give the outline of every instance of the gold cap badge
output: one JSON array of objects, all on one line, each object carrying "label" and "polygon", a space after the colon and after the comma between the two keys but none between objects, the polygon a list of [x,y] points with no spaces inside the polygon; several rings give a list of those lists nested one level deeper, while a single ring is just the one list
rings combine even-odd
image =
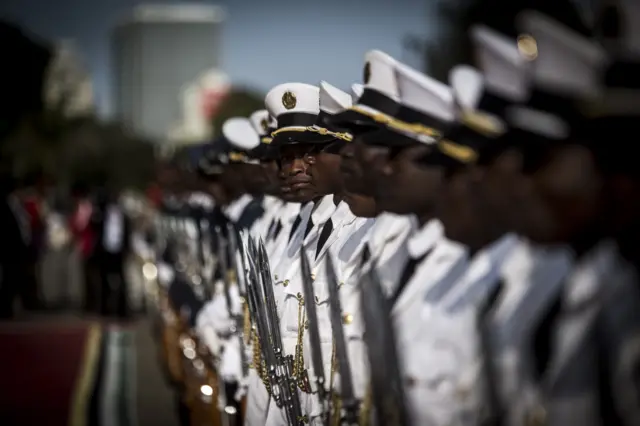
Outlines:
[{"label": "gold cap badge", "polygon": [[269,124],[267,119],[266,118],[261,120],[261,126],[264,132],[266,132],[268,130]]},{"label": "gold cap badge", "polygon": [[524,34],[517,37],[517,46],[520,53],[525,59],[531,61],[536,59],[538,55],[538,49],[536,39],[530,35]]},{"label": "gold cap badge", "polygon": [[364,67],[363,74],[363,80],[364,84],[368,84],[371,76],[370,65],[370,64],[371,63],[367,62]]},{"label": "gold cap badge", "polygon": [[282,99],[282,103],[284,107],[288,110],[294,109],[297,103],[297,102],[295,94],[289,91],[288,91],[283,94]]}]

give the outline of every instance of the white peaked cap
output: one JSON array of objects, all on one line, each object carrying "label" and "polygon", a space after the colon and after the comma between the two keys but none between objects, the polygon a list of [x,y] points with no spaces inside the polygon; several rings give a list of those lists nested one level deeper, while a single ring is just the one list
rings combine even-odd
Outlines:
[{"label": "white peaked cap", "polygon": [[319,104],[322,111],[332,115],[336,114],[352,106],[352,100],[351,95],[322,80],[319,87]]},{"label": "white peaked cap", "polygon": [[222,128],[222,133],[224,136],[234,148],[246,151],[256,148],[260,143],[260,139],[258,134],[255,130],[250,119],[243,117],[234,117],[224,121]]},{"label": "white peaked cap", "polygon": [[252,113],[249,118],[254,129],[259,135],[263,136],[269,133],[269,127],[270,119],[268,111],[265,109],[259,110]]},{"label": "white peaked cap", "polygon": [[462,113],[461,117],[464,123],[473,126],[477,126],[480,124],[467,121],[470,117],[464,113],[475,112],[481,114],[482,118],[482,126],[488,131],[497,134],[499,134],[505,131],[505,125],[503,119],[489,112],[476,110],[483,96],[485,85],[484,79],[482,73],[478,70],[470,66],[464,65],[458,65],[451,70],[449,74],[449,81],[458,106],[462,109]]},{"label": "white peaked cap", "polygon": [[277,120],[274,116],[270,115],[269,116],[269,127],[273,129],[277,128]]},{"label": "white peaked cap", "polygon": [[625,48],[631,51],[635,54],[640,54],[640,3],[636,0],[624,0],[622,8],[622,23],[625,33],[623,39],[623,41]]},{"label": "white peaked cap", "polygon": [[355,102],[362,96],[364,89],[364,85],[355,83],[351,86],[352,98]]},{"label": "white peaked cap", "polygon": [[[594,20],[599,24],[603,14],[608,13],[613,9],[616,17],[618,19],[619,33],[614,35],[613,42],[604,44],[608,50],[614,50],[607,53],[617,55],[619,54],[625,56],[630,54],[636,57],[640,52],[640,25],[637,24],[640,22],[640,3],[636,0],[601,0],[593,12],[595,12]],[[603,41],[608,42],[608,34]]]},{"label": "white peaked cap", "polygon": [[537,55],[533,61],[533,74],[536,84],[549,89],[569,95],[577,96],[592,95],[600,83],[601,72],[606,57],[603,49],[587,39],[538,12],[526,11],[519,18],[519,28],[527,34],[534,38],[537,46]]},{"label": "white peaked cap", "polygon": [[455,111],[452,91],[450,87],[404,64],[398,64],[396,71],[397,76],[397,80],[401,104],[414,109],[426,115],[445,121],[453,121],[455,117]]},{"label": "white peaked cap", "polygon": [[488,90],[507,99],[515,101],[524,101],[529,91],[526,69],[527,61],[519,51],[517,41],[496,32],[484,26],[474,26],[471,30],[471,37],[474,44],[478,66],[483,73],[484,83]]},{"label": "white peaked cap", "polygon": [[365,53],[365,72],[364,87],[367,89],[373,89],[385,95],[395,101],[399,99],[398,89],[396,81],[395,70],[399,62],[389,55],[379,50],[373,50]]},{"label": "white peaked cap", "polygon": [[476,109],[482,97],[484,90],[484,81],[482,73],[478,70],[470,66],[464,65],[458,65],[451,70],[449,74],[449,82],[457,103],[461,108],[471,110]]},{"label": "white peaked cap", "polygon": [[286,83],[273,87],[267,94],[265,98],[265,105],[270,115],[277,119],[281,115],[291,113],[303,113],[317,115],[319,114],[319,88],[315,86],[303,83]]}]

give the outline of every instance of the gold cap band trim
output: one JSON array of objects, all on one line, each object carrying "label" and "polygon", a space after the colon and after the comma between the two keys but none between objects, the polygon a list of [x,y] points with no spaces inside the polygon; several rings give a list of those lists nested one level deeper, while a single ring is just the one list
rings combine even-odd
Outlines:
[{"label": "gold cap band trim", "polygon": [[471,148],[454,142],[446,139],[442,139],[444,140],[439,141],[437,145],[439,149],[442,153],[463,163],[467,164],[475,162],[477,160],[478,154],[476,151]]},{"label": "gold cap band trim", "polygon": [[247,161],[248,159],[247,155],[243,153],[232,151],[233,152],[229,152],[228,157],[230,161],[239,162]]},{"label": "gold cap band trim", "polygon": [[436,139],[442,136],[441,132],[435,128],[429,127],[419,123],[409,123],[395,118],[389,115],[378,112],[376,113],[353,105],[350,109],[371,118],[378,123],[385,125],[392,129],[419,135],[427,136]]},{"label": "gold cap band trim", "polygon": [[278,129],[271,134],[273,138],[278,134],[284,132],[309,132],[316,133],[322,135],[328,135],[340,139],[344,140],[348,142],[352,141],[352,135],[348,133],[334,132],[322,127],[314,126],[310,126],[306,127],[286,127]]}]

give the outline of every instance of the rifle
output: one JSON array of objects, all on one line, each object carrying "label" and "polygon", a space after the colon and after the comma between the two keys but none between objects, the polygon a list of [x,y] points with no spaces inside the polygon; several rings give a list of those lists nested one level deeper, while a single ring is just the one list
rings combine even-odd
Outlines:
[{"label": "rifle", "polygon": [[260,276],[257,265],[255,245],[251,237],[247,236],[247,247],[245,251],[248,255],[246,259],[249,265],[249,275],[247,291],[249,306],[260,342],[260,346],[263,356],[267,372],[270,390],[275,403],[280,409],[283,405],[282,392],[277,376],[279,371],[274,348],[272,342],[271,326],[269,323],[269,317],[266,311],[265,298],[261,283]]},{"label": "rifle", "polygon": [[297,386],[296,379],[293,375],[293,367],[294,359],[293,355],[284,355],[283,342],[280,331],[280,323],[277,310],[271,277],[270,267],[264,243],[260,238],[257,251],[252,239],[249,243],[254,245],[254,249],[257,253],[257,259],[260,266],[259,275],[261,285],[265,298],[265,303],[269,320],[272,340],[272,345],[275,357],[275,377],[278,383],[278,387],[282,392],[282,402],[289,419],[289,424],[297,425],[304,424],[304,420],[297,391]]},{"label": "rifle", "polygon": [[409,416],[405,404],[404,391],[396,347],[396,339],[391,320],[389,303],[383,292],[382,287],[373,267],[362,277],[360,294],[363,319],[365,331],[364,338],[367,348],[374,405],[379,424],[405,426],[409,426]]},{"label": "rifle", "polygon": [[352,373],[348,355],[348,351],[342,321],[342,310],[338,284],[331,255],[329,253],[326,258],[326,265],[327,283],[329,296],[330,314],[331,325],[334,338],[335,350],[336,357],[340,374],[341,395],[342,405],[345,415],[340,424],[356,426],[359,422],[359,402],[355,396],[352,380]]},{"label": "rifle", "polygon": [[[229,291],[229,285],[230,287],[227,262],[226,243],[224,239],[219,225],[216,225],[214,229],[216,237],[218,262],[222,270],[223,278],[223,293],[226,302],[228,314],[233,319],[233,308],[231,302]],[[221,417],[222,426],[229,426],[236,423],[235,420],[236,407],[230,407],[228,403],[225,384],[221,377],[218,377],[217,383],[218,387],[218,400]],[[231,331],[233,334],[233,329]]]},{"label": "rifle", "polygon": [[300,249],[301,269],[305,306],[309,320],[309,336],[311,348],[311,355],[315,381],[317,389],[318,397],[322,406],[322,420],[324,425],[328,424],[329,418],[328,399],[329,394],[325,387],[324,363],[322,357],[322,350],[318,325],[318,320],[315,302],[315,296],[308,258],[304,249]]},{"label": "rifle", "polygon": [[[236,230],[232,223],[228,223],[227,227],[229,256],[234,264],[233,268],[235,272],[236,282],[240,294],[243,299],[245,298],[246,288],[246,272],[242,260],[242,256],[239,252],[236,236]],[[246,377],[248,372],[248,362],[245,349],[245,343],[242,332],[244,329],[244,320],[243,315],[240,313],[233,316],[234,322],[235,332],[239,340],[242,372],[243,377]]]}]

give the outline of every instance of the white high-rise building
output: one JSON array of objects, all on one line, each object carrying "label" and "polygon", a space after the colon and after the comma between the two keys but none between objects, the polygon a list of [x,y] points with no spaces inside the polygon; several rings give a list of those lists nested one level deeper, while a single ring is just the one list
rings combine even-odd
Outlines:
[{"label": "white high-rise building", "polygon": [[165,5],[145,5],[136,7],[130,17],[115,27],[112,40],[114,71],[115,112],[117,118],[136,132],[159,141],[167,140],[175,124],[182,121],[182,107],[180,103],[186,86],[200,77],[206,71],[220,68],[221,25],[225,18],[225,12],[218,6],[185,4]]}]

